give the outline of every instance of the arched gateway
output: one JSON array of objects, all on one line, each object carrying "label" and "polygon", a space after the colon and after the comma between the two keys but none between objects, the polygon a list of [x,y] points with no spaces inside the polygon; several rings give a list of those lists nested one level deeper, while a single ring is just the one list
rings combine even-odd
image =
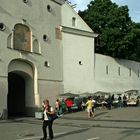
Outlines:
[{"label": "arched gateway", "polygon": [[25,60],[19,59],[14,59],[16,60],[12,60],[9,64],[8,71],[8,92],[7,101],[8,117],[25,116],[33,116],[34,114],[34,110],[36,106],[39,106],[39,96],[37,90],[37,74],[36,70],[34,66],[31,62]]}]

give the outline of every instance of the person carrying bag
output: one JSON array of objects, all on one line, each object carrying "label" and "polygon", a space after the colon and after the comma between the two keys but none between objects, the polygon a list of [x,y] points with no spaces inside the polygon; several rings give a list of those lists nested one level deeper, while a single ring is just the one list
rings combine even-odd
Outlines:
[{"label": "person carrying bag", "polygon": [[[53,121],[57,118],[58,118],[55,114],[55,112],[53,108],[53,106],[52,108],[49,104],[49,100],[45,100],[44,103],[44,108],[43,117],[44,115],[43,120],[42,128],[43,132],[43,138],[39,139],[41,140],[52,140],[54,138],[52,126],[53,125]],[[49,134],[49,138],[47,139],[47,130],[46,129],[48,126]]]}]

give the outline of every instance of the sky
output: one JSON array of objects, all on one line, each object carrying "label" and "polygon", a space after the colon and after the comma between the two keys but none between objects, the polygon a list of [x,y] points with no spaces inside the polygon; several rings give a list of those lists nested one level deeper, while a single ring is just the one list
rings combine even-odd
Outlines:
[{"label": "sky", "polygon": [[[120,6],[127,5],[129,9],[129,15],[134,22],[136,22],[140,23],[140,3],[139,5],[140,0],[110,0],[114,3],[115,3]],[[68,1],[72,3],[70,4],[77,4],[75,10],[77,11],[81,10],[82,11],[86,9],[87,9],[87,5],[89,4],[91,0],[70,0]]]}]

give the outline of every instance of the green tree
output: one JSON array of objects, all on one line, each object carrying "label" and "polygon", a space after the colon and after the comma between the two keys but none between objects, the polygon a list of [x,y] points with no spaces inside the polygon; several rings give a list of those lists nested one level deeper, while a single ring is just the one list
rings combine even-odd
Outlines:
[{"label": "green tree", "polygon": [[128,59],[140,61],[140,41],[139,37],[140,33],[140,24],[132,22],[131,18],[129,16],[129,10],[127,6],[121,6],[119,7],[116,3],[112,3],[111,0],[95,0],[90,2],[87,9],[83,11],[79,11],[78,13],[93,30],[94,31],[99,34],[100,45],[96,46],[95,51],[95,52],[107,55],[114,57]]}]

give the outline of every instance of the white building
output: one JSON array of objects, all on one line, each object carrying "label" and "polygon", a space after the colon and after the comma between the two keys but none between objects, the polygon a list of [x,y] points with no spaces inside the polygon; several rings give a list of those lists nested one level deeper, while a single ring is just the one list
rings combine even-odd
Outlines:
[{"label": "white building", "polygon": [[63,34],[62,32],[63,38],[62,40],[63,44],[63,68],[64,92],[67,93],[67,92],[74,93],[78,94],[87,92],[88,93],[93,93],[99,91],[116,93],[118,92],[122,92],[133,89],[135,90],[139,90],[140,88],[140,63],[132,61],[117,59],[115,59],[111,57],[98,54],[94,54],[94,40],[97,35],[89,28],[86,24],[69,5],[66,4],[62,6],[62,21],[63,29],[62,27]]},{"label": "white building", "polygon": [[68,4],[64,4],[62,7],[62,32],[63,40],[62,38],[63,54],[63,72],[64,88],[64,92],[66,92],[79,93],[88,91],[91,92],[93,91],[94,71],[94,44],[94,38],[97,37],[97,33],[96,35],[81,18],[77,14]]},{"label": "white building", "polygon": [[62,72],[62,45],[60,28],[61,22],[61,7],[64,2],[63,0],[4,0],[0,0],[1,5],[0,6],[0,67],[0,116],[7,117],[5,116],[20,115],[33,115],[34,110],[41,105],[42,100],[46,98],[51,99],[50,101],[54,101],[59,94],[63,93]]}]

